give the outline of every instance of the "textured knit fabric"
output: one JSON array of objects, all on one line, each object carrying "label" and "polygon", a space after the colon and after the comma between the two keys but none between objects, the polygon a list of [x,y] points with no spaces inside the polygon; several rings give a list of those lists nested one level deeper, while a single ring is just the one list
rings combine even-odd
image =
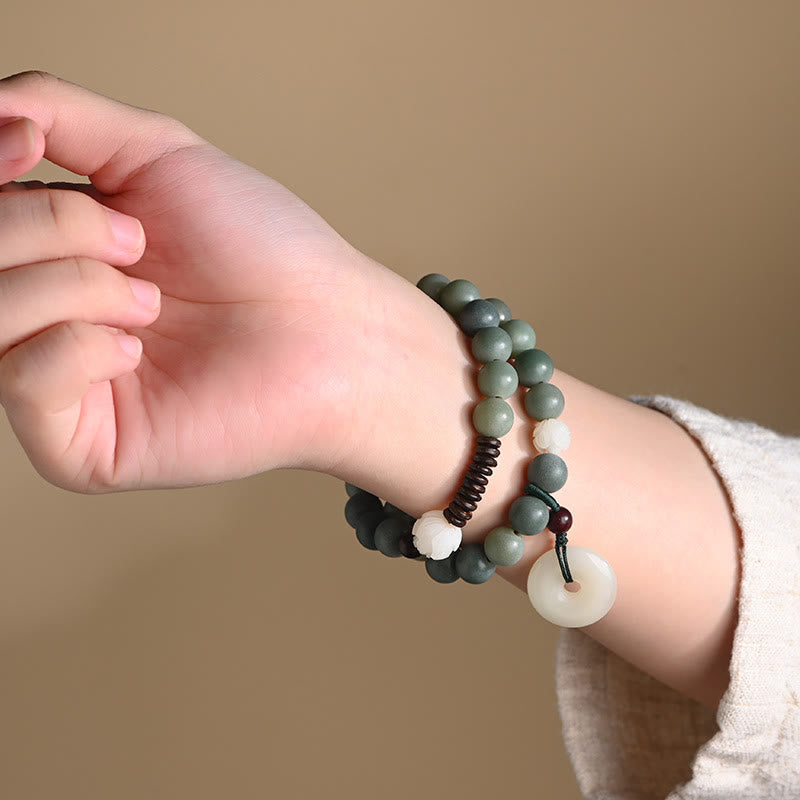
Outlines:
[{"label": "textured knit fabric", "polygon": [[723,417],[673,396],[628,396],[629,400],[667,414],[691,434],[702,447],[726,489],[742,537],[739,615],[730,661],[730,685],[715,712],[656,681],[576,629],[562,629],[556,656],[556,691],[566,747],[584,798],[593,800],[800,800],[800,437],[782,435],[749,421]]}]

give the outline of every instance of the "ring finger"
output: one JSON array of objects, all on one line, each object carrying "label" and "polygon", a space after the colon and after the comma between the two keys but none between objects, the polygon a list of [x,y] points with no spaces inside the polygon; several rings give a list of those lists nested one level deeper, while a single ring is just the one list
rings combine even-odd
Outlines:
[{"label": "ring finger", "polygon": [[107,264],[84,257],[77,257],[29,265],[0,271],[0,359],[11,348],[57,323],[72,320],[125,328],[149,326],[160,313],[160,293],[155,284],[129,277]]}]

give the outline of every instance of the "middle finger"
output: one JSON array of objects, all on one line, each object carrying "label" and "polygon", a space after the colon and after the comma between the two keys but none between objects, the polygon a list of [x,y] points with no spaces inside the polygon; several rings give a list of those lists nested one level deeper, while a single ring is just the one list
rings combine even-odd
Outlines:
[{"label": "middle finger", "polygon": [[[140,259],[145,245],[143,233],[137,219],[109,209],[82,192],[57,189],[14,189],[0,193],[0,270],[25,264],[82,256],[117,266],[131,266]],[[130,249],[119,242],[112,226],[114,220],[125,222],[141,237],[136,249]]]}]

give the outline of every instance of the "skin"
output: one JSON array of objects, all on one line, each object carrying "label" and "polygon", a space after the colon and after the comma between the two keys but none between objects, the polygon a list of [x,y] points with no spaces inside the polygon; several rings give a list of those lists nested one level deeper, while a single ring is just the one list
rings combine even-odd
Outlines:
[{"label": "skin", "polygon": [[[0,119],[18,117],[11,134],[31,138],[29,154],[0,164],[0,402],[31,463],[46,480],[64,489],[87,494],[211,484],[283,467],[323,472],[363,487],[414,515],[447,506],[471,457],[476,370],[465,338],[445,311],[406,280],[351,246],[308,206],[277,182],[214,147],[175,119],[110,99],[46,73],[30,72],[0,80]],[[573,443],[564,454],[571,476],[557,497],[575,516],[569,542],[596,549],[613,565],[619,584],[618,599],[608,616],[584,630],[615,653],[689,697],[714,708],[725,691],[736,615],[740,535],[723,488],[698,444],[670,418],[597,389],[557,369],[551,381],[563,391]],[[533,450],[521,392],[510,400],[517,420],[483,499],[463,534],[467,541],[482,540],[492,527],[505,523],[508,506],[521,494]],[[146,238],[133,253],[115,245],[106,207],[140,220]],[[13,182],[44,158],[91,180],[89,184]],[[552,535],[528,536],[524,560],[497,573],[524,591],[529,565],[552,545]],[[126,275],[154,282],[161,292],[160,306],[152,312],[137,306]],[[118,347],[118,329],[134,334],[144,342],[141,358],[130,358]]]}]

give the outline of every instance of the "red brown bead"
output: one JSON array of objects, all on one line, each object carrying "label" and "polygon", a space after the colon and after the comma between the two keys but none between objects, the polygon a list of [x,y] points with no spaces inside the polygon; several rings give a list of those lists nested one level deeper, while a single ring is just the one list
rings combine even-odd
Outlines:
[{"label": "red brown bead", "polygon": [[549,516],[548,529],[552,532],[558,534],[565,533],[571,528],[573,520],[571,513],[566,507],[562,506],[557,510],[551,510]]}]

